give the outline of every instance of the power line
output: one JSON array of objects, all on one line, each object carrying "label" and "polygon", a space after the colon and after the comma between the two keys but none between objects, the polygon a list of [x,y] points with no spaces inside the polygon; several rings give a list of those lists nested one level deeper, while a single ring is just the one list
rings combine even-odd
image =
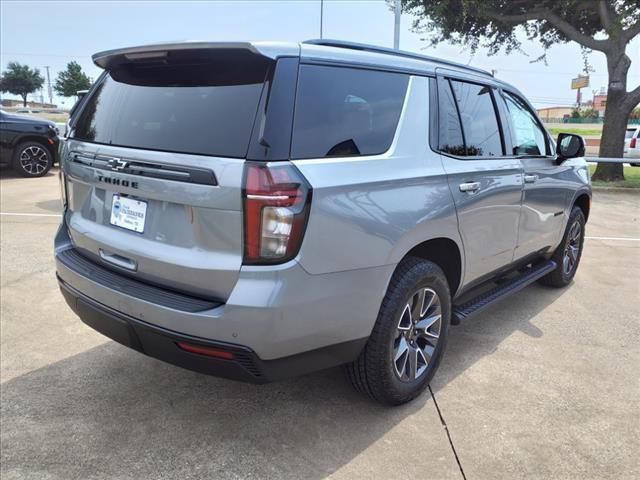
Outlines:
[{"label": "power line", "polygon": [[0,55],[5,56],[13,55],[28,56],[32,56],[55,57],[68,58],[87,57],[91,57],[92,54],[64,54],[42,53],[30,53],[8,52],[0,52]]},{"label": "power line", "polygon": [[[29,56],[56,57],[70,59],[75,59],[79,57],[91,57],[92,53],[72,54],[46,53],[6,52],[0,52],[0,56],[8,56],[12,55]],[[522,69],[498,68],[497,70],[501,72],[508,72],[534,74],[542,74],[563,75],[572,76],[576,75],[576,72],[548,70],[532,70]],[[323,3],[321,0],[320,25],[320,36],[323,37]],[[590,73],[590,76],[599,77],[607,77],[608,75],[604,73]],[[635,78],[640,77],[639,74],[628,73],[627,78]]]}]

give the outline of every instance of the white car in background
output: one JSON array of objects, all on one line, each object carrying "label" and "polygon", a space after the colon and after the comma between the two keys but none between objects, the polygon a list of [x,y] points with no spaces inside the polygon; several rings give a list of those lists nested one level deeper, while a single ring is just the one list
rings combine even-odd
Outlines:
[{"label": "white car in background", "polygon": [[[624,152],[623,156],[626,158],[639,159],[640,161],[640,125],[638,126],[631,126],[627,128],[625,136]],[[640,163],[631,163],[631,165],[636,166],[640,166]]]}]

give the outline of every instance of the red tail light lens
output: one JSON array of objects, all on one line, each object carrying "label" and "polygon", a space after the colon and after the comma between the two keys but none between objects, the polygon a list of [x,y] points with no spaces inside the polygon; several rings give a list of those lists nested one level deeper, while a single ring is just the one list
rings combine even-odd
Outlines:
[{"label": "red tail light lens", "polygon": [[630,142],[630,148],[636,148],[636,144],[637,140],[636,138],[632,138]]},{"label": "red tail light lens", "polygon": [[295,166],[289,163],[259,163],[245,162],[244,195],[244,235],[245,241],[244,264],[266,264],[283,263],[295,257],[301,245],[310,206],[311,188]]}]

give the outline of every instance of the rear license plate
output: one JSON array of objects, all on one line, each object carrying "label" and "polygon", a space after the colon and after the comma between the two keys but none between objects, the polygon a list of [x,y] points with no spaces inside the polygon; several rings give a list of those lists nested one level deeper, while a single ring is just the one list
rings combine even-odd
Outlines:
[{"label": "rear license plate", "polygon": [[116,226],[140,233],[144,233],[144,229],[147,207],[147,202],[121,196],[115,193],[113,197],[110,221],[111,224]]}]

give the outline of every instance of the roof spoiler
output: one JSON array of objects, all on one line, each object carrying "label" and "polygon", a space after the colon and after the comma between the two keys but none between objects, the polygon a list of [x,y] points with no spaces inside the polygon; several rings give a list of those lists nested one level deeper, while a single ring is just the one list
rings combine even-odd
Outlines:
[{"label": "roof spoiler", "polygon": [[180,57],[186,54],[198,56],[199,54],[203,56],[211,55],[214,51],[227,52],[235,50],[251,55],[273,59],[283,55],[299,55],[298,50],[289,52],[290,48],[283,48],[282,44],[263,42],[256,43],[248,42],[179,42],[175,43],[166,43],[109,50],[97,53],[92,56],[92,60],[97,66],[106,70],[111,70],[126,64],[137,63],[165,63],[173,58]]}]

